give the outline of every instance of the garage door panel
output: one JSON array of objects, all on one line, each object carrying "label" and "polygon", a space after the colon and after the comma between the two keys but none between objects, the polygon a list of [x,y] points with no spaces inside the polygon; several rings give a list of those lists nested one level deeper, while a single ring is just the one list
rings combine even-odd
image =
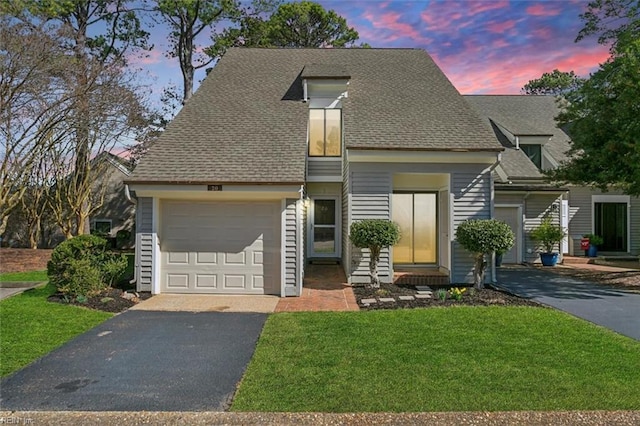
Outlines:
[{"label": "garage door panel", "polygon": [[203,252],[200,251],[195,253],[196,259],[195,258],[195,263],[201,265],[209,264],[212,265],[216,265],[217,263],[217,253]]},{"label": "garage door panel", "polygon": [[225,293],[280,294],[280,202],[204,202],[162,201],[160,238],[162,278],[161,291],[181,293]]},{"label": "garage door panel", "polygon": [[217,276],[214,274],[196,274],[195,279],[195,288],[200,289],[217,289]]}]

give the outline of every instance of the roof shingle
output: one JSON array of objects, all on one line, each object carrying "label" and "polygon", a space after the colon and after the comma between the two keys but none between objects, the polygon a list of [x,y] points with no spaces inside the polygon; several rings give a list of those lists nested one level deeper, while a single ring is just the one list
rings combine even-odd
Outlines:
[{"label": "roof shingle", "polygon": [[223,57],[137,167],[131,182],[233,183],[303,183],[305,178],[306,140],[309,105],[302,102],[302,73],[306,65],[321,64],[326,74],[326,65],[331,65],[343,75],[347,69],[350,76],[349,95],[343,102],[344,134],[346,149],[457,150],[498,151],[502,149],[491,132],[465,101],[425,51],[416,49],[272,49],[232,48]]},{"label": "roof shingle", "polygon": [[549,140],[545,145],[545,149],[555,161],[559,162],[566,159],[566,152],[569,148],[570,137],[556,125],[555,118],[560,112],[554,96],[514,95],[465,95],[464,97],[483,119],[489,121],[499,141],[506,149],[502,156],[501,165],[510,178],[534,178],[543,176],[535,166],[522,151],[516,150],[514,145],[499,131],[496,124],[503,127],[513,134],[519,136],[551,136]]}]

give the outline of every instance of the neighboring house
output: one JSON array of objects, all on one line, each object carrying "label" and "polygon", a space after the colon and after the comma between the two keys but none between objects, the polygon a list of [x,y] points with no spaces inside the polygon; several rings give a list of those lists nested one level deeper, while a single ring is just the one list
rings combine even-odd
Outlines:
[{"label": "neighboring house", "polygon": [[95,192],[104,191],[102,205],[97,211],[93,213],[90,219],[90,228],[92,232],[97,232],[105,235],[110,238],[115,238],[119,230],[126,230],[131,232],[131,241],[124,247],[133,245],[133,236],[135,225],[135,206],[124,197],[125,187],[124,181],[130,177],[133,170],[133,165],[129,160],[108,152],[104,152],[97,157],[95,161],[99,158],[104,159],[107,163],[107,167],[101,168],[99,178],[95,181],[99,188]]},{"label": "neighboring house", "polygon": [[[109,238],[115,238],[118,231],[127,230],[132,233],[131,240],[123,245],[130,248],[133,244],[133,233],[135,225],[135,206],[124,197],[124,180],[130,176],[133,168],[131,162],[119,156],[104,151],[92,160],[92,168],[97,175],[93,184],[93,196],[95,202],[102,202],[102,206],[90,216],[87,224],[90,230],[104,235]],[[13,247],[29,247],[29,231],[24,212],[19,208],[11,213],[8,226],[4,236],[3,244]],[[56,246],[65,239],[65,235],[54,221],[51,212],[45,212],[40,223],[41,229],[38,247],[43,248],[51,248]]]},{"label": "neighboring house", "polygon": [[424,50],[414,49],[266,49],[232,48],[227,52],[126,181],[137,200],[136,265],[137,289],[161,293],[231,293],[293,296],[301,294],[305,265],[315,261],[340,261],[350,284],[369,281],[368,251],[353,248],[347,235],[352,222],[369,218],[392,219],[400,224],[403,236],[398,245],[381,253],[380,280],[391,282],[395,271],[437,271],[452,283],[472,282],[473,257],[453,240],[455,229],[463,220],[492,218],[493,196],[492,173],[504,148]]},{"label": "neighboring house", "polygon": [[574,185],[558,188],[544,182],[541,170],[548,170],[556,167],[566,158],[570,137],[556,125],[555,118],[559,112],[554,96],[500,95],[470,95],[464,97],[492,129],[497,139],[505,148],[501,161],[494,174],[495,202],[494,216],[510,224],[516,236],[516,243],[513,249],[503,256],[503,261],[510,263],[537,262],[539,246],[529,238],[529,232],[538,225],[543,218],[548,216],[564,227],[568,234],[559,252],[574,255],[585,255],[580,246],[580,240],[584,234],[596,234],[604,237],[604,243],[600,248],[601,252],[613,254],[640,254],[640,200],[614,191],[605,193],[592,189]]}]

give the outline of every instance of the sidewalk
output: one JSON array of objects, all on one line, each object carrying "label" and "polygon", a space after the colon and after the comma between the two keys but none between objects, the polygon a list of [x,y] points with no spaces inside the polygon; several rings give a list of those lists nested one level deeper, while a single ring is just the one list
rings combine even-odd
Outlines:
[{"label": "sidewalk", "polygon": [[420,425],[425,424],[437,426],[464,425],[492,426],[521,424],[541,426],[554,425],[640,425],[640,411],[574,411],[540,412],[529,411],[517,412],[452,412],[430,413],[259,413],[209,412],[52,412],[41,411],[39,412],[0,412],[0,422],[7,424],[22,424],[66,426],[89,425],[117,426],[122,425],[174,425],[178,424],[193,425],[363,425]]}]

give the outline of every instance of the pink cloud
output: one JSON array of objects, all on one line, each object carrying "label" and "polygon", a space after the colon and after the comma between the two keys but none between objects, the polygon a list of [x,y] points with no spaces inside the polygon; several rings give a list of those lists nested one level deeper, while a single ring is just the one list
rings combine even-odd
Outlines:
[{"label": "pink cloud", "polygon": [[401,17],[400,13],[392,12],[383,13],[377,16],[370,12],[365,12],[363,17],[369,21],[375,29],[390,30],[393,34],[390,36],[385,36],[385,39],[392,41],[404,37],[412,39],[415,42],[429,44],[431,40],[422,36],[418,30],[408,23],[404,23],[399,21]]},{"label": "pink cloud", "polygon": [[563,70],[571,70],[582,76],[586,76],[597,68],[597,64],[604,62],[609,56],[609,51],[601,46],[586,48],[576,51],[558,51],[554,56],[544,49],[540,49],[536,51],[526,50],[519,52],[511,50],[502,50],[496,49],[488,54],[477,46],[470,44],[459,54],[442,58],[434,57],[434,59],[459,91],[464,94],[482,93],[487,94],[519,94],[520,90],[528,81],[556,68]]},{"label": "pink cloud", "polygon": [[543,4],[536,4],[526,8],[526,13],[533,16],[557,16],[562,12],[558,9],[554,8],[550,8]]},{"label": "pink cloud", "polygon": [[487,23],[487,28],[490,32],[495,33],[502,33],[515,27],[517,21],[513,20],[507,20],[509,21],[497,22],[492,22],[488,24]]},{"label": "pink cloud", "polygon": [[509,7],[509,0],[503,0],[495,1],[472,1],[465,3],[467,14],[472,16],[481,13],[492,10],[507,8]]},{"label": "pink cloud", "polygon": [[130,55],[127,59],[130,64],[136,66],[143,66],[157,64],[167,60],[164,56],[163,51],[157,48],[155,48],[148,52],[141,54]]}]

